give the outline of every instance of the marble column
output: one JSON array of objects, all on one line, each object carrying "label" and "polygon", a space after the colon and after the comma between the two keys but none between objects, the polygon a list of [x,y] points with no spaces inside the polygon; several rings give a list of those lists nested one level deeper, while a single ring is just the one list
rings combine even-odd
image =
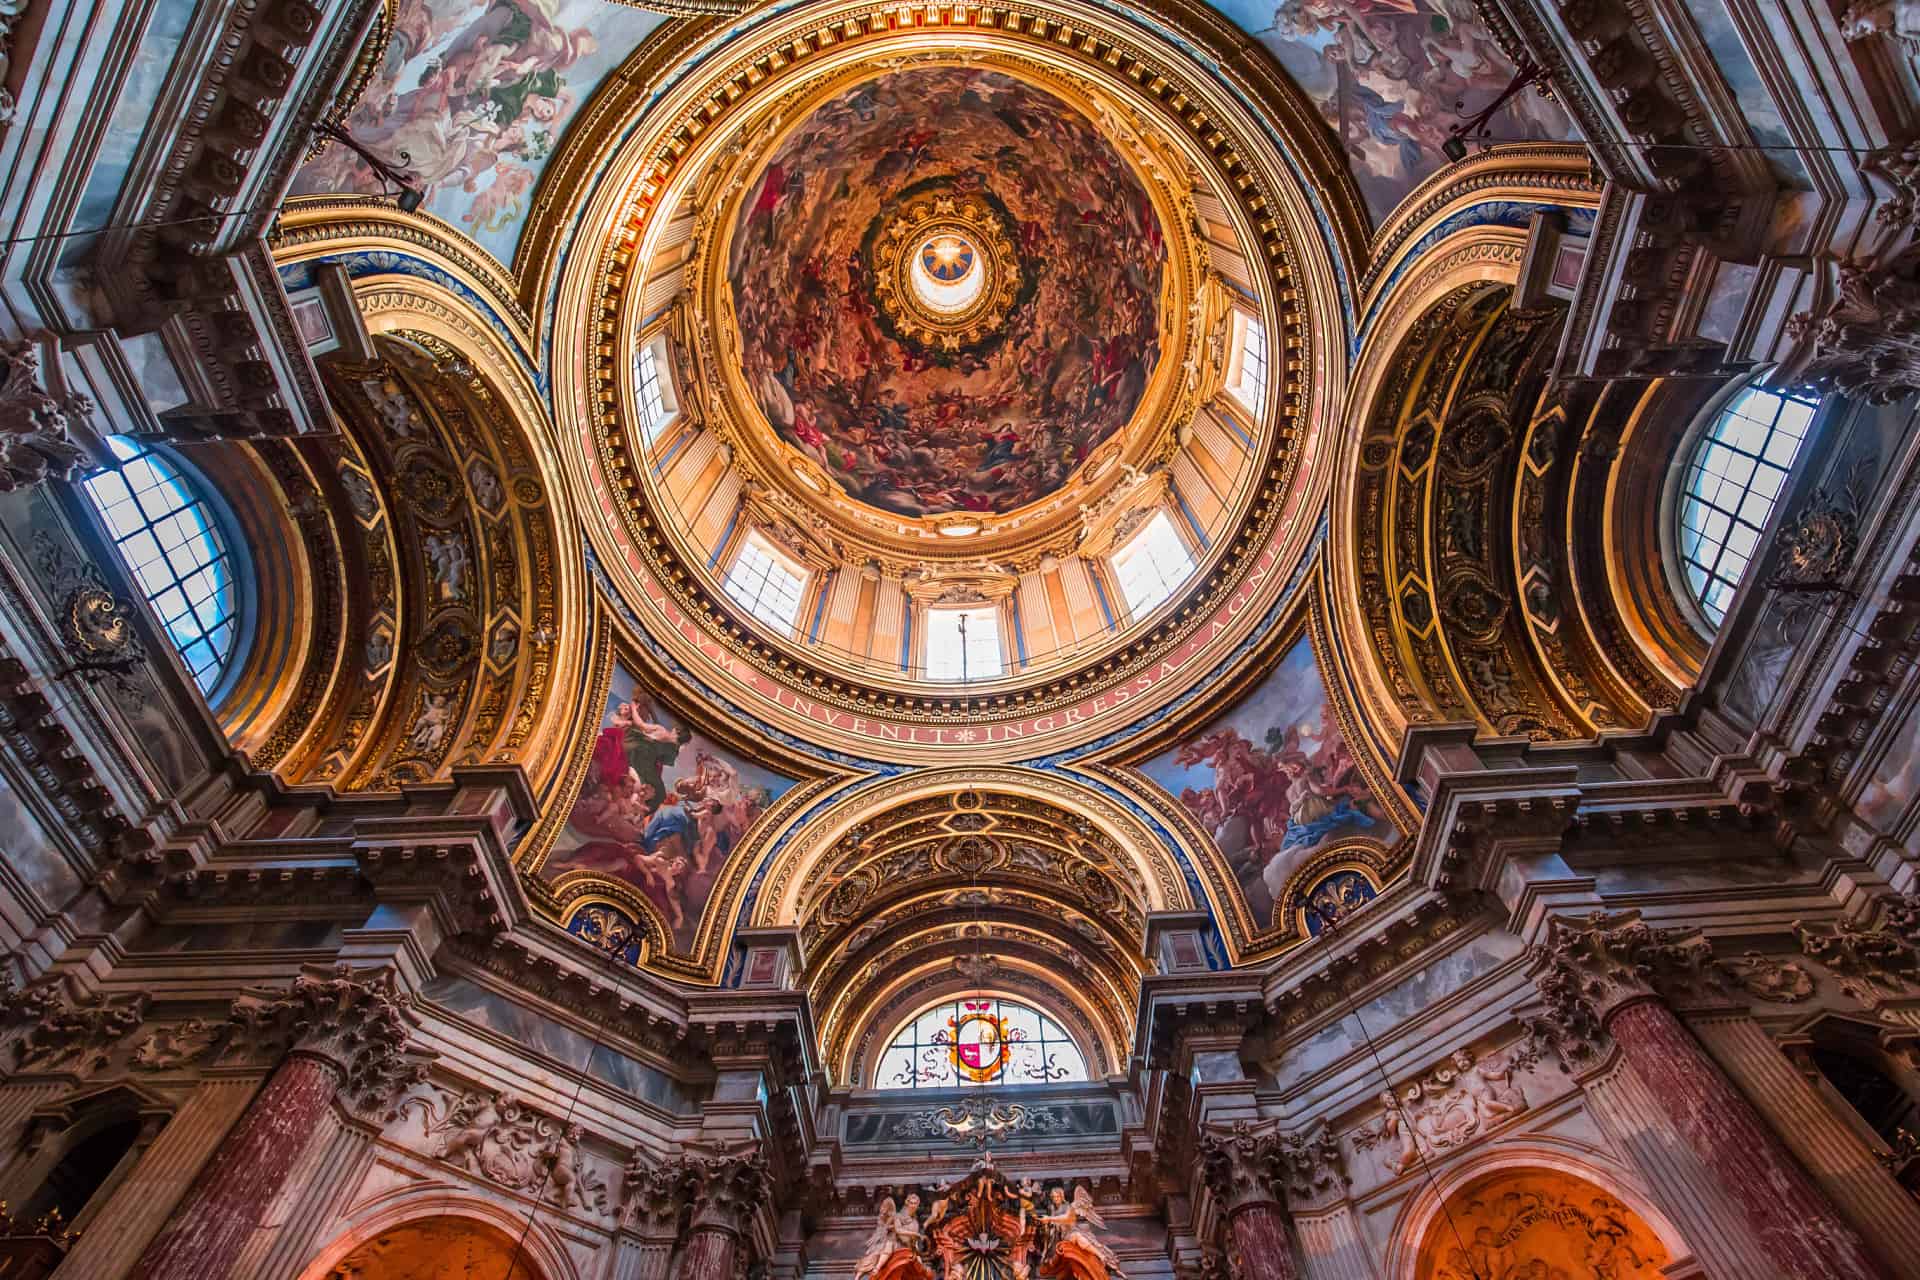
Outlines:
[{"label": "marble column", "polygon": [[305,974],[286,992],[251,993],[235,1005],[236,1040],[264,1051],[280,1048],[286,1056],[194,1180],[190,1190],[127,1274],[131,1280],[227,1280],[266,1210],[313,1139],[342,1087],[373,1088],[397,1075],[407,1030],[388,973],[357,976],[344,967]]},{"label": "marble column", "polygon": [[681,1159],[692,1209],[686,1236],[682,1240],[672,1273],[675,1280],[732,1280],[747,1261],[751,1248],[749,1233],[755,1210],[770,1199],[771,1181],[766,1159],[757,1142],[747,1142],[734,1148],[691,1149]]},{"label": "marble column", "polygon": [[1275,1170],[1279,1139],[1272,1131],[1240,1121],[1227,1130],[1208,1129],[1201,1134],[1197,1148],[1207,1188],[1226,1219],[1242,1280],[1302,1280],[1276,1181]]},{"label": "marble column", "polygon": [[1596,913],[1579,921],[1556,919],[1536,956],[1534,980],[1550,1010],[1541,1027],[1560,1042],[1563,1053],[1592,1054],[1608,1038],[1666,1115],[1683,1142],[1713,1176],[1783,1280],[1887,1280],[1890,1274],[1672,1011],[1657,988],[1703,991],[1714,984],[1712,948],[1697,930],[1653,929],[1631,913],[1613,916]]}]

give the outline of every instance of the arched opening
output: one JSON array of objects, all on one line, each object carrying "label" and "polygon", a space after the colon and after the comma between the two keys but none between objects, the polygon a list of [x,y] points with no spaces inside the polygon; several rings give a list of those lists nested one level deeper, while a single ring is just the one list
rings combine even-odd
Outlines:
[{"label": "arched opening", "polygon": [[243,540],[237,536],[234,518],[215,488],[198,471],[173,453],[118,435],[106,441],[115,461],[92,472],[82,482],[134,584],[210,705],[217,705],[244,651],[249,625],[250,570]]},{"label": "arched opening", "polygon": [[121,1115],[72,1144],[64,1153],[26,1202],[18,1220],[35,1223],[57,1212],[59,1222],[73,1225],[133,1148],[140,1136],[142,1125],[138,1115]]},{"label": "arched opening", "polygon": [[1813,431],[1819,399],[1746,382],[1704,414],[1677,450],[1664,513],[1669,544],[1668,565],[1673,589],[1704,633],[1718,629],[1752,560],[1798,456]]},{"label": "arched opening", "polygon": [[1427,1226],[1414,1269],[1415,1280],[1480,1280],[1508,1276],[1530,1280],[1572,1280],[1576,1277],[1607,1276],[1617,1280],[1658,1280],[1671,1258],[1653,1228],[1630,1207],[1595,1184],[1562,1171],[1542,1168],[1501,1169],[1454,1192]]},{"label": "arched opening", "polygon": [[896,1030],[878,1059],[872,1084],[879,1089],[899,1089],[1085,1082],[1088,1078],[1085,1055],[1071,1034],[1055,1017],[1024,1001],[987,993],[944,999],[919,1011]]},{"label": "arched opening", "polygon": [[365,1241],[326,1270],[323,1280],[545,1280],[545,1274],[520,1244],[495,1226],[462,1218],[445,1216],[417,1220],[382,1232]]}]

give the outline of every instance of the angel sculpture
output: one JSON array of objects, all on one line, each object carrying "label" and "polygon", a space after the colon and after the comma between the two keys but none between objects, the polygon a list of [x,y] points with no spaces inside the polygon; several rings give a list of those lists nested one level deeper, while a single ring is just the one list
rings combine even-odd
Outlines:
[{"label": "angel sculpture", "polygon": [[897,1209],[892,1197],[883,1198],[875,1225],[855,1270],[855,1280],[933,1280],[931,1272],[922,1261],[920,1254],[925,1241],[917,1215],[920,1203],[919,1195],[909,1194],[903,1206]]},{"label": "angel sculpture", "polygon": [[1063,1188],[1056,1186],[1049,1193],[1049,1207],[1053,1212],[1040,1215],[1039,1222],[1052,1230],[1054,1239],[1037,1273],[1046,1280],[1124,1280],[1117,1257],[1111,1249],[1093,1235],[1093,1228],[1105,1228],[1104,1220],[1094,1207],[1087,1187],[1076,1186],[1070,1203]]}]

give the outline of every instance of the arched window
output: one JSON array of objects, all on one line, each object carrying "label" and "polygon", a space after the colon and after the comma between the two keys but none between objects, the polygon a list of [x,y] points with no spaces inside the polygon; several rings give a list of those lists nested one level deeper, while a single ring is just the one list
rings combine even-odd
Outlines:
[{"label": "arched window", "polygon": [[84,479],[83,487],[100,514],[133,579],[203,692],[211,697],[238,654],[243,628],[239,582],[242,566],[228,532],[232,525],[209,485],[177,458],[125,437],[111,437],[114,465],[97,469]]},{"label": "arched window", "polygon": [[1688,454],[1680,480],[1674,530],[1678,567],[1688,595],[1711,626],[1718,627],[1748,566],[1801,447],[1809,432],[1819,401],[1806,396],[1749,385],[1739,390],[1703,429]]},{"label": "arched window", "polygon": [[972,996],[943,1001],[919,1012],[895,1032],[878,1061],[871,1084],[879,1089],[930,1088],[1084,1081],[1088,1079],[1084,1055],[1068,1033],[1054,1018],[1023,1002],[992,996]]}]

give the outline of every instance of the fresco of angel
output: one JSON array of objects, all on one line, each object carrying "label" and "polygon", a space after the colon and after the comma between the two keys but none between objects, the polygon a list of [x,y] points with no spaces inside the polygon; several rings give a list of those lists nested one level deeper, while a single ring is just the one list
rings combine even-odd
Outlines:
[{"label": "fresco of angel", "polygon": [[[1377,224],[1418,184],[1446,163],[1441,147],[1460,114],[1479,110],[1502,92],[1515,71],[1468,0],[1222,0],[1220,8],[1268,47],[1318,107],[1342,145]],[[1559,104],[1530,91],[1514,97],[1492,120],[1493,136],[1506,140],[1576,138],[1576,128]]]},{"label": "fresco of angel", "polygon": [[[570,118],[601,78],[663,19],[647,12],[587,0],[401,0],[386,54],[346,126],[355,138],[426,191],[427,206],[509,263],[531,191]],[[380,186],[350,149],[333,145],[311,161],[296,179],[295,194],[372,193]]]},{"label": "fresco of angel", "polygon": [[854,1271],[855,1280],[932,1280],[932,1274],[921,1257],[927,1242],[917,1216],[920,1203],[918,1194],[909,1194],[898,1209],[893,1198],[888,1196],[881,1203],[876,1222]]}]

